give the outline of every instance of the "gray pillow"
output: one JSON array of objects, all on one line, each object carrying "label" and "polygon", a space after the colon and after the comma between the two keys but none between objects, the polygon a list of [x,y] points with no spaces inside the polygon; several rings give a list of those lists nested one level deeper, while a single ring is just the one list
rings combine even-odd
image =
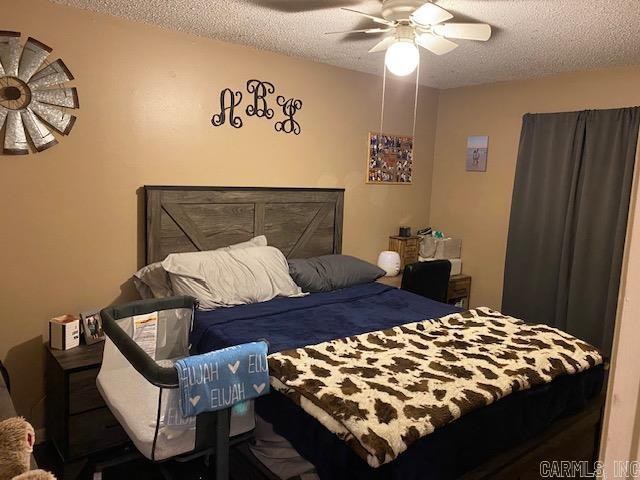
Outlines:
[{"label": "gray pillow", "polygon": [[289,260],[289,273],[297,285],[301,287],[303,292],[326,292],[359,284],[372,282],[384,275],[385,271],[375,265],[369,263],[352,256],[344,255],[328,255],[303,259],[295,259]]}]

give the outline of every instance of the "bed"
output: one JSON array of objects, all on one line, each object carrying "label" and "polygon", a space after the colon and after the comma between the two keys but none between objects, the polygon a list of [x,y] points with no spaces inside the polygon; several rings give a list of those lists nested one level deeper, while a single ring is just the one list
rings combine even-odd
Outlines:
[{"label": "bed", "polygon": [[[393,461],[374,469],[353,452],[350,447],[281,393],[274,391],[256,403],[257,414],[273,426],[274,431],[288,440],[300,454],[314,465],[321,478],[441,479],[458,477],[474,469],[489,472],[489,478],[496,478],[496,469],[513,472],[515,463],[534,447],[522,451],[522,446],[535,442],[535,449],[560,437],[556,433],[550,438],[543,437],[559,419],[574,415],[573,426],[582,421],[585,427],[575,434],[584,437],[587,430],[591,436],[591,456],[597,434],[597,420],[580,412],[596,403],[603,384],[603,369],[600,365],[574,375],[563,376],[550,383],[519,392],[473,412],[420,439]],[[341,252],[343,189],[295,189],[200,187],[146,187],[147,263],[162,260],[167,254],[211,249],[242,241],[263,234],[290,259]],[[261,338],[267,338],[272,353],[427,319],[433,319],[458,312],[458,308],[429,300],[395,288],[373,283],[300,298],[278,298],[267,302],[199,313],[191,337],[193,348],[198,353]],[[589,453],[567,451],[563,459],[583,459]],[[499,466],[489,466],[499,458]]]}]

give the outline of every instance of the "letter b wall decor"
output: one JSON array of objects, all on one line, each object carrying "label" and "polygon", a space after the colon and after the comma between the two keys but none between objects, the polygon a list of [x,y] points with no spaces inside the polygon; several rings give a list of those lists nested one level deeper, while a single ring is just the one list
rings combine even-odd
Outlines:
[{"label": "letter b wall decor", "polygon": [[[245,107],[245,114],[249,117],[255,117],[269,119],[274,118],[274,109],[269,107],[268,97],[275,93],[276,88],[271,82],[252,79],[246,82],[246,91],[252,102]],[[235,128],[241,128],[244,124],[243,119],[236,114],[243,99],[243,92],[225,88],[220,93],[220,112],[213,115],[211,121],[212,125],[216,127],[221,126],[227,123]],[[294,117],[302,107],[302,100],[294,98],[287,98],[278,94],[276,101],[283,118],[274,122],[274,129],[278,132],[300,134],[302,129],[299,123]]]}]

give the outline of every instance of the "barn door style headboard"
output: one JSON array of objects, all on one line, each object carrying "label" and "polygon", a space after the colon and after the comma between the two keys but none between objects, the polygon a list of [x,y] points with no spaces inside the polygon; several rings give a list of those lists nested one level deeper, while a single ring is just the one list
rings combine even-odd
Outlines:
[{"label": "barn door style headboard", "polygon": [[341,253],[344,194],[344,189],[304,188],[217,187],[159,186],[145,186],[146,208],[146,259],[148,264],[163,260],[169,253],[177,253],[210,250],[245,241],[262,234],[266,235],[269,244],[278,248],[289,258],[301,258],[334,253]]}]

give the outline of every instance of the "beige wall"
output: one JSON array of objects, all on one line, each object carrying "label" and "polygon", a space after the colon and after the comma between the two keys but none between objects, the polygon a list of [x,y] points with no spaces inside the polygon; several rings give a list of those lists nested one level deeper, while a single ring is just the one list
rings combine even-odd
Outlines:
[{"label": "beige wall", "polygon": [[[532,80],[500,83],[442,91],[440,96],[435,150],[430,224],[446,233],[463,239],[463,271],[473,276],[471,304],[499,308],[501,304],[504,263],[511,199],[522,117],[524,113],[551,112],[624,107],[640,105],[640,66],[594,72],[567,74]],[[489,135],[489,155],[487,173],[465,172],[466,138],[470,135]]]},{"label": "beige wall", "polygon": [[[0,257],[0,355],[11,372],[18,410],[38,425],[42,423],[42,346],[47,320],[54,315],[99,307],[134,296],[128,279],[138,266],[141,252],[137,189],[144,184],[183,184],[200,185],[345,187],[344,251],[373,261],[399,224],[425,226],[428,216],[438,92],[425,88],[421,90],[416,148],[415,183],[411,186],[364,185],[367,132],[379,128],[381,78],[329,66],[178,33],[53,4],[43,0],[0,0],[1,29],[23,31],[54,48],[53,58],[62,57],[75,76],[81,105],[75,129],[53,149],[36,155],[0,158],[0,223],[2,227]],[[245,128],[211,127],[210,118],[216,111],[219,92],[224,87],[240,88],[251,78],[271,80],[282,94],[302,98],[304,105],[298,116],[303,130],[300,137],[274,132],[272,120],[245,118]],[[411,133],[413,92],[411,84],[401,82],[387,97],[385,131]]]}]

